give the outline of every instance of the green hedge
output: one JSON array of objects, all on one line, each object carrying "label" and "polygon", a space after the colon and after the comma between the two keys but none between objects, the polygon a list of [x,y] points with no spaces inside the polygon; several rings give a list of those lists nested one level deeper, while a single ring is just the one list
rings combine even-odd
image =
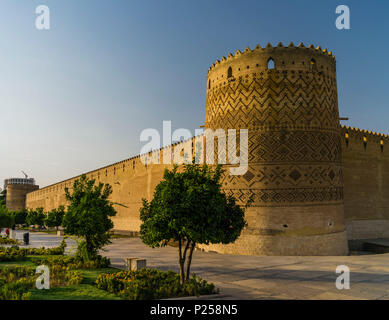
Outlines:
[{"label": "green hedge", "polygon": [[19,243],[16,239],[12,239],[7,236],[0,236],[0,244],[13,244],[17,245]]},{"label": "green hedge", "polygon": [[155,269],[150,269],[144,268],[137,271],[123,271],[116,273],[108,274],[104,273],[99,275],[96,281],[97,287],[104,290],[130,300],[142,300],[159,299],[188,296],[197,296],[217,293],[219,292],[212,283],[208,283],[195,275],[183,285],[180,285],[180,279],[177,273],[170,271],[165,272]]},{"label": "green hedge", "polygon": [[17,261],[24,260],[26,256],[31,255],[63,255],[65,250],[66,243],[64,239],[58,247],[50,248],[21,248],[17,246],[7,247],[0,247],[0,262],[11,261]]},{"label": "green hedge", "polygon": [[38,264],[36,265],[61,266],[66,267],[70,269],[94,269],[105,268],[109,267],[110,263],[110,259],[105,257],[97,256],[97,259],[89,261],[84,261],[79,258],[75,256],[53,256],[51,257],[34,257],[31,259],[33,263]]},{"label": "green hedge", "polygon": [[27,256],[27,252],[26,250],[22,250],[18,247],[16,246],[12,246],[14,247],[0,247],[0,262],[5,262],[16,261],[25,260],[26,254]]}]

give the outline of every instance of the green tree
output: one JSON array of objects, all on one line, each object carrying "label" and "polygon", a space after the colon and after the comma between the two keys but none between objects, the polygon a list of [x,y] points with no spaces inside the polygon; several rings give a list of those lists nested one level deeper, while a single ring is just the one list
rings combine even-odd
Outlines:
[{"label": "green tree", "polygon": [[151,203],[143,198],[143,205],[139,212],[142,223],[140,230],[141,238],[144,243],[152,247],[166,246],[170,240],[178,243],[180,275],[181,285],[189,279],[193,252],[196,244],[220,243],[225,244],[233,242],[237,239],[246,224],[244,218],[244,209],[237,205],[233,197],[225,195],[221,189],[221,180],[223,171],[220,165],[214,170],[209,166],[205,165],[189,164],[184,166],[184,170],[179,173],[177,165],[170,171],[166,169],[162,181],[157,185]]},{"label": "green tree", "polygon": [[83,257],[87,259],[92,259],[96,257],[99,249],[110,242],[109,230],[113,228],[113,223],[110,217],[115,216],[117,211],[113,208],[113,204],[108,198],[112,192],[112,187],[108,184],[99,183],[97,186],[94,179],[89,179],[83,174],[80,179],[74,181],[72,193],[65,187],[66,198],[70,203],[64,216],[63,220],[63,224],[66,233],[76,235],[81,237],[85,240],[79,244],[79,250],[84,249],[83,253]]},{"label": "green tree", "polygon": [[28,225],[38,225],[39,227],[43,226],[46,218],[46,216],[44,212],[44,209],[40,207],[40,208],[35,209],[37,210],[31,209],[29,210],[26,219],[26,221]]},{"label": "green tree", "polygon": [[5,206],[6,205],[0,204],[0,228],[10,228],[14,225],[14,221],[13,217]]},{"label": "green tree", "polygon": [[64,206],[60,206],[56,209],[54,209],[48,212],[47,217],[45,223],[47,227],[56,227],[56,230],[58,230],[58,227],[62,225],[65,212],[65,208]]},{"label": "green tree", "polygon": [[24,208],[24,209],[17,211],[15,211],[12,213],[15,221],[15,224],[21,224],[19,225],[26,224],[26,219],[28,214],[28,210]]},{"label": "green tree", "polygon": [[6,189],[5,189],[1,191],[0,194],[0,204],[6,205]]}]

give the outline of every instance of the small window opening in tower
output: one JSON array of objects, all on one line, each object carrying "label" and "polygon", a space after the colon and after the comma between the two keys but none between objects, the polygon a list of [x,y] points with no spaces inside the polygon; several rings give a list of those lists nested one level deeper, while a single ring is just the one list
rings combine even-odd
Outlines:
[{"label": "small window opening in tower", "polygon": [[267,64],[267,69],[275,69],[275,63],[273,59],[271,58],[269,58]]},{"label": "small window opening in tower", "polygon": [[364,150],[366,151],[367,144],[367,140],[366,136],[363,136],[363,138]]},{"label": "small window opening in tower", "polygon": [[310,62],[310,70],[316,70],[316,60],[312,58]]},{"label": "small window opening in tower", "polygon": [[348,147],[349,143],[349,134],[347,131],[345,134],[346,147]]},{"label": "small window opening in tower", "polygon": [[230,67],[228,68],[227,77],[230,78],[233,76],[232,72],[232,68]]},{"label": "small window opening in tower", "polygon": [[383,152],[384,146],[384,142],[382,138],[380,141],[380,144],[381,152]]},{"label": "small window opening in tower", "polygon": [[208,88],[209,90],[211,87],[211,81],[209,79]]}]

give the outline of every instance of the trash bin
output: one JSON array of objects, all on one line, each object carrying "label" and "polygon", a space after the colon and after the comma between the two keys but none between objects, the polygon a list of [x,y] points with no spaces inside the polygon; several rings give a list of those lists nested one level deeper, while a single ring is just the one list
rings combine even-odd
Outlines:
[{"label": "trash bin", "polygon": [[28,245],[29,243],[29,233],[24,233],[23,236],[23,240],[25,245]]}]

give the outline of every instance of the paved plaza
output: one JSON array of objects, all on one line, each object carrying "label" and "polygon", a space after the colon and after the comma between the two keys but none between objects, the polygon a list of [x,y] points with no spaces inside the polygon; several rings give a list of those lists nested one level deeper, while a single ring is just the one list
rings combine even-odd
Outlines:
[{"label": "paved plaza", "polygon": [[[384,299],[389,300],[389,254],[377,254],[353,256],[300,256],[296,257],[274,256],[250,256],[226,255],[195,251],[192,266],[192,272],[213,283],[220,289],[220,298],[225,299]],[[143,244],[139,238],[119,238],[113,240],[102,254],[110,258],[114,267],[124,268],[123,257],[137,257],[147,259],[147,267],[169,270],[178,271],[178,248],[168,247],[152,249]],[[50,247],[57,246],[63,238],[43,233],[30,233],[30,247]],[[349,266],[351,273],[350,289],[338,290],[335,285],[335,281],[338,275],[334,271],[339,264]],[[75,240],[67,239],[68,245],[67,251],[71,251],[75,244]],[[17,238],[22,239],[22,232],[17,232]]]}]

